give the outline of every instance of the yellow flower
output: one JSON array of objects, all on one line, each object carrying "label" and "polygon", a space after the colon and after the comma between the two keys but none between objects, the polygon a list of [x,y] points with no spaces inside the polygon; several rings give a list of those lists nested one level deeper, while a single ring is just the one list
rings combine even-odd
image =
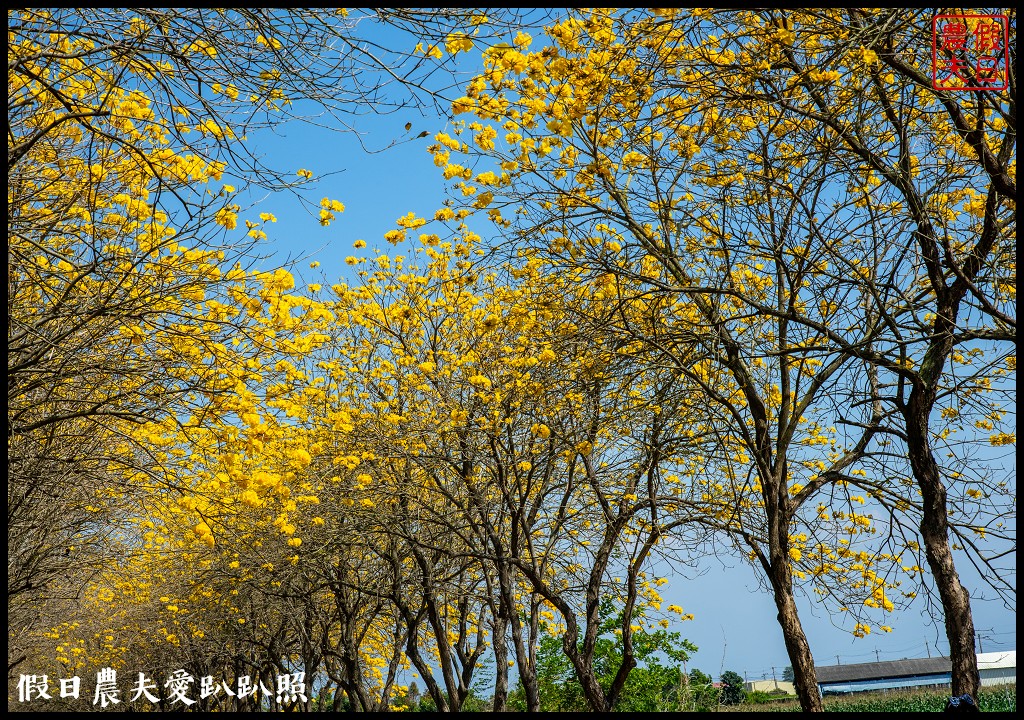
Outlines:
[{"label": "yellow flower", "polygon": [[[471,39],[462,33],[454,33],[446,39],[445,46],[447,50],[450,54],[455,55],[460,52],[467,52],[473,49],[473,43]],[[439,53],[437,57],[441,57]]]},{"label": "yellow flower", "polygon": [[486,377],[479,374],[468,377],[469,382],[474,386],[485,390],[491,388],[491,381]]},{"label": "yellow flower", "polygon": [[256,37],[257,43],[266,47],[273,47],[273,49],[279,49],[282,47],[282,43],[275,38],[267,38],[261,34]]},{"label": "yellow flower", "polygon": [[214,222],[224,227],[229,230],[233,230],[237,225],[237,214],[227,208],[223,208],[214,215]]}]

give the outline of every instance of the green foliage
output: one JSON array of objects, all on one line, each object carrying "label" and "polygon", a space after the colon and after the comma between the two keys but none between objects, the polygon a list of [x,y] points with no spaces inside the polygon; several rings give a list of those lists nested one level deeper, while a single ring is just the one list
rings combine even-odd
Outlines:
[{"label": "green foliage", "polygon": [[746,694],[743,678],[737,673],[733,671],[724,671],[720,679],[723,684],[721,691],[721,703],[725,705],[735,705],[743,702]]},{"label": "green foliage", "polygon": [[[684,709],[681,691],[685,686],[680,665],[698,648],[677,633],[661,629],[653,631],[642,628],[633,633],[633,642],[637,665],[631,672],[614,709],[621,712],[653,712]],[[563,651],[561,639],[545,634],[541,639],[537,656],[538,680],[542,711],[573,711],[584,712],[589,710],[582,688],[567,657]],[[623,615],[610,598],[604,598],[601,603],[599,616],[601,623],[594,659],[596,673],[603,688],[609,689],[622,662],[622,648],[621,635],[615,631],[622,628]],[[514,710],[527,710],[521,686],[510,694],[509,707]],[[643,614],[638,612],[633,619],[634,624],[642,624]]]},{"label": "green foliage", "polygon": [[492,707],[492,703],[490,699],[480,696],[475,686],[470,691],[463,703],[460,710],[462,712],[489,712]]},{"label": "green foliage", "polygon": [[769,703],[775,698],[765,691],[755,690],[754,691],[748,692],[743,702],[750,705],[759,705]]},{"label": "green foliage", "polygon": [[793,669],[791,665],[787,665],[782,672],[782,680],[788,682],[794,682],[795,678]]},{"label": "green foliage", "polygon": [[[857,697],[837,698],[826,701],[826,710],[830,712],[940,712],[944,710],[949,694],[948,690],[940,692],[893,693],[866,697]],[[1006,687],[990,690],[983,690],[978,696],[978,706],[981,711],[996,712],[1016,712],[1016,691]]]},{"label": "green foliage", "polygon": [[682,709],[696,711],[712,711],[719,705],[720,690],[714,687],[712,677],[695,668],[689,674],[685,700]]},{"label": "green foliage", "polygon": [[1016,712],[1017,707],[1016,702],[1016,690],[1015,685],[1009,685],[988,689],[984,689],[979,693],[978,702],[979,709],[982,711],[995,712]]},{"label": "green foliage", "polygon": [[392,701],[392,707],[403,707],[413,710],[417,710],[422,698],[417,684],[414,680],[405,692],[397,694]]},{"label": "green foliage", "polygon": [[[949,688],[944,690],[876,692],[837,697],[833,696],[824,698],[824,708],[826,712],[886,713],[911,712],[942,712],[949,695]],[[978,702],[979,709],[984,712],[1016,712],[1016,698],[1015,685],[992,688],[985,688],[979,693]],[[788,702],[783,701],[754,705],[749,699],[745,706],[748,711],[767,712],[800,712],[799,703],[795,700]],[[761,693],[750,693],[751,697]]]},{"label": "green foliage", "polygon": [[[413,712],[437,712],[437,705],[429,693],[421,693],[416,683],[412,682],[405,693],[400,693],[395,696],[391,704],[392,708],[401,708],[406,711]],[[489,712],[493,706],[491,698],[481,696],[483,689],[481,683],[475,683],[460,707],[460,712]]]},{"label": "green foliage", "polygon": [[796,696],[781,689],[774,689],[769,691],[764,691],[756,690],[747,692],[745,696],[742,704],[747,705],[753,705],[784,704],[791,700],[795,700]]}]

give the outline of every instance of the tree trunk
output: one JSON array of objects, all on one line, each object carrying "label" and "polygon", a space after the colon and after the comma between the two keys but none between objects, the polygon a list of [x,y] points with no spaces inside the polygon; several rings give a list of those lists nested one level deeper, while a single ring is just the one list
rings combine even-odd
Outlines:
[{"label": "tree trunk", "polygon": [[906,411],[909,459],[923,500],[923,512],[920,527],[926,558],[941,599],[952,667],[952,691],[955,696],[968,693],[976,699],[980,686],[980,677],[974,645],[975,633],[969,593],[960,582],[949,543],[946,493],[939,468],[933,456],[928,439],[928,419],[931,409],[925,393],[914,387]]},{"label": "tree trunk", "polygon": [[515,612],[514,596],[510,590],[505,600],[510,608],[509,621],[511,625],[514,646],[521,683],[524,689],[527,708],[527,712],[540,712],[539,684],[537,677],[536,654],[537,626],[537,616],[535,603],[531,598],[531,611],[526,629],[529,633],[527,640],[523,639],[524,624],[519,615]]},{"label": "tree trunk", "polygon": [[794,673],[794,683],[801,705],[801,709],[806,712],[824,712],[818,687],[813,659],[808,642],[800,621],[789,575],[788,566],[783,563],[773,563],[771,571],[774,598],[778,609],[778,618]]},{"label": "tree trunk", "polygon": [[492,712],[504,712],[507,708],[508,680],[508,647],[506,633],[507,622],[502,617],[495,617],[492,628],[493,629],[492,640],[496,666],[496,676],[493,697]]},{"label": "tree trunk", "polygon": [[[975,698],[980,687],[980,678],[974,646],[974,626],[969,594],[960,582],[949,541],[947,496],[942,474],[930,443],[930,419],[934,408],[938,383],[953,347],[953,339],[961,300],[967,288],[962,282],[950,287],[937,287],[936,318],[931,340],[922,360],[919,375],[914,380],[911,392],[903,411],[909,459],[914,476],[922,497],[922,515],[920,527],[926,558],[941,599],[952,667],[952,690],[955,695],[968,693]],[[938,256],[937,244],[932,240],[931,255]]]}]

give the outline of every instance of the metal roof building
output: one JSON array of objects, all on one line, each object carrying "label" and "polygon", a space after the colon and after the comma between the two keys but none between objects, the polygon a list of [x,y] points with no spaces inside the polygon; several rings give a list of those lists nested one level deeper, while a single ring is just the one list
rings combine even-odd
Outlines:
[{"label": "metal roof building", "polygon": [[1016,650],[978,654],[978,661],[982,687],[989,686],[1016,683]]},{"label": "metal roof building", "polygon": [[[817,667],[816,671],[821,694],[860,692],[872,690],[945,686],[951,685],[951,663],[949,657],[935,657]],[[983,686],[1015,683],[1016,660],[1014,651],[978,654],[978,662]]]}]

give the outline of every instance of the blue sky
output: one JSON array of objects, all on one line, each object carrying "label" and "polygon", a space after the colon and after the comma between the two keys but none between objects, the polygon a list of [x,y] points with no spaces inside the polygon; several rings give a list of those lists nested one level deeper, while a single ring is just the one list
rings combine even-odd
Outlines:
[{"label": "blue sky", "polygon": [[[445,120],[409,110],[382,116],[369,114],[355,119],[356,134],[294,123],[250,137],[250,146],[275,168],[291,173],[300,168],[310,169],[320,179],[305,195],[315,203],[323,196],[342,201],[347,209],[326,229],[294,197],[286,194],[254,195],[252,201],[262,198],[257,211],[273,212],[279,222],[266,229],[270,237],[264,250],[270,254],[264,269],[301,257],[293,271],[297,278],[326,285],[353,280],[343,258],[354,253],[352,243],[362,238],[370,248],[388,246],[381,236],[393,228],[395,220],[411,211],[429,219],[445,200],[445,184],[426,149],[434,134],[445,129]],[[752,679],[772,676],[772,667],[779,675],[789,663],[770,592],[759,589],[754,569],[734,559],[729,568],[712,558],[699,577],[675,577],[666,569],[670,583],[662,589],[665,602],[679,604],[696,618],[675,628],[700,648],[689,664],[717,677],[724,670],[734,670]],[[948,651],[942,624],[932,619],[921,596],[914,605],[885,621],[895,629],[890,635],[876,630],[861,640],[850,635],[852,620],[843,629],[835,626],[843,618],[834,618],[825,608],[805,598],[800,601],[800,613],[817,664],[851,663],[932,655]],[[1016,648],[1016,615],[997,600],[984,601],[979,598],[973,602],[976,629],[985,652]],[[966,585],[983,595],[984,584],[959,552],[957,564]],[[309,261],[320,261],[320,268],[311,271]],[[415,138],[424,129],[429,137]]]}]

